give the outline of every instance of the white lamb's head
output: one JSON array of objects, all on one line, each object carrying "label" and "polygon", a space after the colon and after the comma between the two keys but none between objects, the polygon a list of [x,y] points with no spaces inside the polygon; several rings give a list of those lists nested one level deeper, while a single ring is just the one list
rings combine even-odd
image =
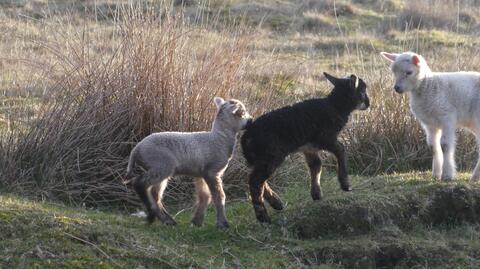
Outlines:
[{"label": "white lamb's head", "polygon": [[235,131],[236,132],[245,128],[248,124],[252,122],[252,118],[246,109],[244,104],[238,100],[234,99],[225,100],[220,97],[215,97],[214,100],[218,111],[216,121],[220,121],[222,128],[227,128]]},{"label": "white lamb's head", "polygon": [[392,62],[391,69],[395,77],[395,81],[394,90],[400,94],[411,91],[419,86],[420,81],[425,77],[425,73],[429,70],[428,66],[426,62],[422,56],[412,52],[406,52],[399,54],[393,53],[381,52],[381,55],[388,61]]}]

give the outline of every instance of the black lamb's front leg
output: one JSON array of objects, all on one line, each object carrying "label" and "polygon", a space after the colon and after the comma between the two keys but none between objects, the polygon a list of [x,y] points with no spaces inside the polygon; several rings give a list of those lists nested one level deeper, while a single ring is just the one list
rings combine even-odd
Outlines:
[{"label": "black lamb's front leg", "polygon": [[350,186],[348,175],[347,162],[344,146],[341,142],[337,140],[337,141],[332,144],[331,146],[327,147],[327,150],[334,154],[337,159],[338,167],[337,173],[338,175],[338,179],[340,183],[341,187],[342,190],[346,191],[350,191],[352,190]]},{"label": "black lamb's front leg", "polygon": [[323,197],[322,192],[320,181],[322,165],[322,162],[317,152],[304,152],[304,155],[308,166],[310,171],[311,181],[311,196],[313,200],[319,200]]}]

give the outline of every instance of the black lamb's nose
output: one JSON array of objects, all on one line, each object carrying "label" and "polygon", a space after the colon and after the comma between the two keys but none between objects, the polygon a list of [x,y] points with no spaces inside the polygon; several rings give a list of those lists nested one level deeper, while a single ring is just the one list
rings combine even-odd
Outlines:
[{"label": "black lamb's nose", "polygon": [[369,98],[366,98],[365,102],[364,103],[367,109],[370,105]]}]

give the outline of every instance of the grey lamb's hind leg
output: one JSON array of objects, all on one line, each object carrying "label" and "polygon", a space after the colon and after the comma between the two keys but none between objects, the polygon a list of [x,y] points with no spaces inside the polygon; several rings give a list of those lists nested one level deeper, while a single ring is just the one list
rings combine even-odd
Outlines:
[{"label": "grey lamb's hind leg", "polygon": [[203,178],[196,178],[195,180],[196,194],[196,200],[194,217],[192,219],[192,223],[196,226],[201,226],[203,222],[205,214],[206,211],[211,200],[211,195],[208,186]]}]

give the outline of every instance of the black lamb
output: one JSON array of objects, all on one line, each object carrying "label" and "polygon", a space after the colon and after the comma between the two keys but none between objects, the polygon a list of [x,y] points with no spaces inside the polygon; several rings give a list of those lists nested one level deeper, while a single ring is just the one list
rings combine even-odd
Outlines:
[{"label": "black lamb", "polygon": [[347,163],[343,144],[338,139],[338,135],[348,121],[350,115],[355,109],[366,110],[369,106],[369,99],[366,92],[367,86],[363,80],[354,75],[346,78],[336,78],[324,72],[325,77],[335,86],[327,98],[316,98],[307,100],[266,113],[248,125],[244,134],[241,139],[243,153],[252,170],[249,176],[249,186],[253,205],[257,219],[261,222],[271,222],[264,204],[264,197],[275,210],[282,210],[284,206],[278,195],[269,186],[266,181],[290,153],[297,152],[303,152],[311,175],[311,195],[314,200],[319,200],[322,196],[322,191],[320,186],[321,160],[318,153],[319,150],[325,150],[335,155],[338,165],[338,177],[342,190],[351,191],[347,171]]}]

